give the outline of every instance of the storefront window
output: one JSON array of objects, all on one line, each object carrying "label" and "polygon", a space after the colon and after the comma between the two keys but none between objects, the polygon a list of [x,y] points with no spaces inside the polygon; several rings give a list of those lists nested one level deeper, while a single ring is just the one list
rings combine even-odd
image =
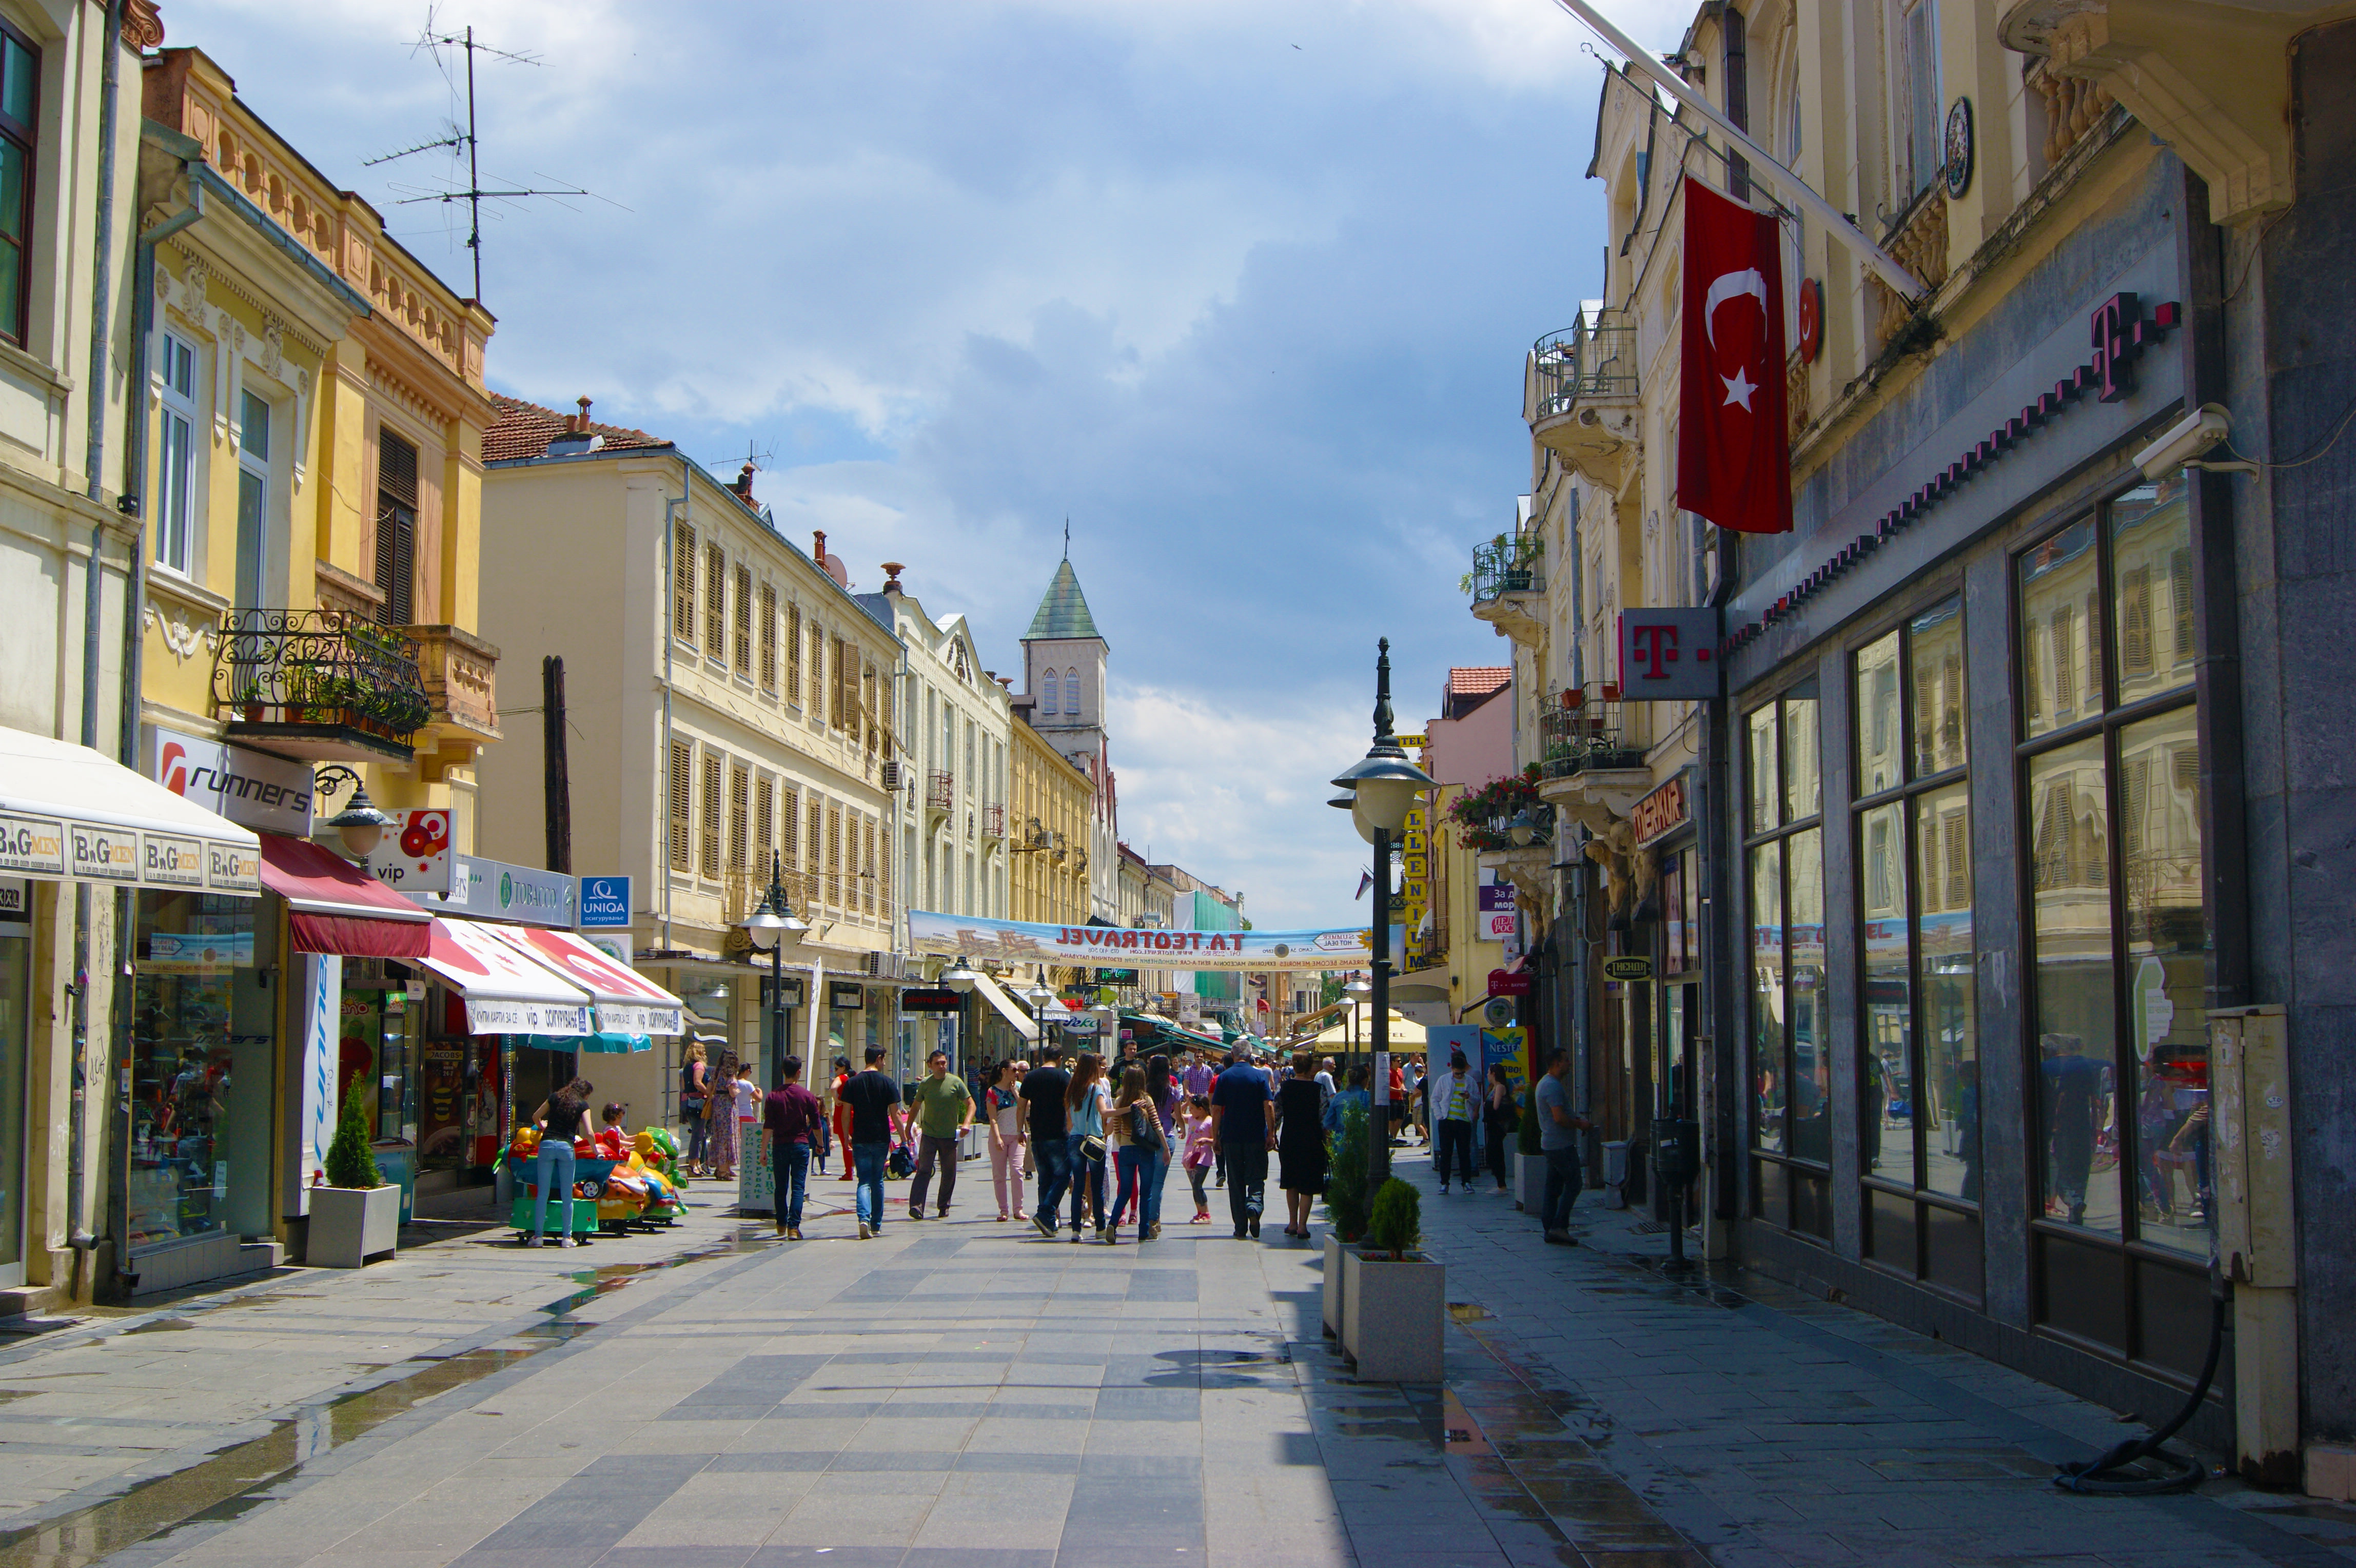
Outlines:
[{"label": "storefront window", "polygon": [[1793,1230],[1829,1238],[1831,1216],[1826,1184],[1831,1149],[1829,1057],[1824,1023],[1826,1004],[1823,860],[1817,749],[1818,703],[1811,682],[1746,714],[1749,819],[1754,831],[1747,853],[1752,972],[1750,1027],[1753,1091],[1753,1213]]},{"label": "storefront window", "polygon": [[1858,915],[1864,1027],[1858,1060],[1859,1133],[1866,1255],[1879,1264],[1977,1296],[1983,1271],[1976,1216],[1959,1207],[1979,1201],[1979,1118],[1968,787],[1963,777],[1966,736],[1961,600],[1950,599],[1910,618],[1857,653],[1853,666],[1858,789],[1855,810],[1859,885]]},{"label": "storefront window", "polygon": [[[233,896],[144,890],[138,896],[134,1012],[131,1029],[132,1115],[127,1219],[129,1246],[138,1248],[225,1230],[230,1223],[233,1150],[267,1150],[267,1058],[273,1033],[269,993],[256,985],[253,973],[255,899]],[[244,1128],[231,1112],[257,1100],[262,1108],[261,1125]],[[261,1069],[260,1095],[239,1093],[241,1070]],[[233,1174],[266,1184],[266,1168]],[[259,1038],[261,1060],[248,1048]]]},{"label": "storefront window", "polygon": [[[2206,1255],[2211,1188],[2203,983],[2210,939],[2203,908],[2201,768],[2194,690],[2190,519],[2181,478],[2130,490],[2022,556],[2019,567],[2025,730],[2030,744],[2024,766],[2040,1093],[2037,1151],[2046,1222],[2195,1257]],[[2032,651],[2047,660],[2032,681],[2025,669]]]},{"label": "storefront window", "polygon": [[0,1281],[20,1283],[23,1260],[24,1179],[26,1173],[27,1089],[29,1062],[29,1005],[31,994],[31,946],[25,883],[1,884],[12,897],[0,905]]}]

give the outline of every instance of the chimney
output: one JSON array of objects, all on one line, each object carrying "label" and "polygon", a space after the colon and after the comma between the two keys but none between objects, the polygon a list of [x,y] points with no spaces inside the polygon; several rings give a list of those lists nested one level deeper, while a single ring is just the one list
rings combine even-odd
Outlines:
[{"label": "chimney", "polygon": [[734,493],[749,505],[753,502],[753,476],[755,471],[755,466],[748,460],[744,466],[737,478],[731,487]]},{"label": "chimney", "polygon": [[563,415],[563,429],[565,434],[570,435],[576,433],[578,426],[578,416],[573,414]]},{"label": "chimney", "polygon": [[577,404],[579,409],[578,428],[586,431],[591,424],[590,413],[592,399],[584,395],[577,399]]},{"label": "chimney", "polygon": [[905,569],[903,564],[893,562],[882,563],[882,568],[886,574],[886,579],[882,591],[886,594],[899,594],[905,591],[899,578],[900,573]]},{"label": "chimney", "polygon": [[812,560],[823,568],[827,558],[826,543],[827,536],[823,531],[813,531]]}]

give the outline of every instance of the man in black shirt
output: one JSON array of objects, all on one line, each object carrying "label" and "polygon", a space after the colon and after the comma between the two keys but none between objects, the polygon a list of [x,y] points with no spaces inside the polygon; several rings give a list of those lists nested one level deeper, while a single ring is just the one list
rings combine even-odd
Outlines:
[{"label": "man in black shirt", "polygon": [[1246,1058],[1240,1047],[1230,1048],[1228,1066],[1215,1081],[1211,1092],[1214,1138],[1226,1161],[1231,1213],[1237,1238],[1258,1236],[1269,1154],[1275,1146],[1274,1125],[1268,1110],[1271,1097],[1267,1076]]},{"label": "man in black shirt", "polygon": [[1019,1091],[1023,1104],[1024,1125],[1033,1154],[1039,1179],[1039,1192],[1031,1220],[1051,1240],[1057,1233],[1055,1213],[1070,1183],[1072,1160],[1067,1095],[1072,1076],[1050,1060],[1028,1072]]},{"label": "man in black shirt", "polygon": [[856,1203],[859,1239],[866,1240],[880,1231],[884,1205],[884,1179],[888,1153],[902,1122],[900,1087],[879,1066],[887,1053],[882,1046],[869,1046],[865,1053],[866,1069],[848,1079],[838,1097],[851,1109],[851,1162],[856,1176]]}]

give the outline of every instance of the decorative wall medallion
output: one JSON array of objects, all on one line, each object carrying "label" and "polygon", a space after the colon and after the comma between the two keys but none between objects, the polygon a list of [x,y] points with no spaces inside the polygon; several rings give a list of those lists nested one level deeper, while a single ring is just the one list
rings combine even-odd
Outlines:
[{"label": "decorative wall medallion", "polygon": [[1961,198],[1969,187],[1974,168],[1974,120],[1971,101],[1966,97],[1959,97],[1951,107],[1945,121],[1944,142],[1945,186],[1950,198]]}]

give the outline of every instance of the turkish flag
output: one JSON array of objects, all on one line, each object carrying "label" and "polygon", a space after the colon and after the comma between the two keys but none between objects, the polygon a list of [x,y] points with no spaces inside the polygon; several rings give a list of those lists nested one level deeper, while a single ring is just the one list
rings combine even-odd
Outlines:
[{"label": "turkish flag", "polygon": [[1786,359],[1777,220],[1732,200],[1689,177],[1685,182],[1682,372],[1677,477],[1678,504],[1724,529],[1752,533],[1783,532],[1792,529],[1789,437],[1784,372]]}]

